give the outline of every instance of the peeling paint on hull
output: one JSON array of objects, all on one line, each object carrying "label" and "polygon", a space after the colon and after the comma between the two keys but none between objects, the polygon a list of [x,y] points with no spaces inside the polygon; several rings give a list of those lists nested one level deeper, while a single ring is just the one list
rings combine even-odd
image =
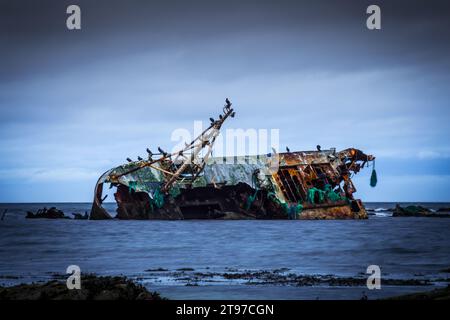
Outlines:
[{"label": "peeling paint on hull", "polygon": [[235,117],[228,98],[218,121],[211,118],[211,125],[198,137],[180,151],[169,154],[158,147],[160,158],[154,160],[150,150],[148,160],[132,161],[106,171],[97,181],[94,193],[94,201],[89,219],[97,220],[114,218],[102,206],[103,185],[107,184],[117,189],[114,195],[118,206],[116,219],[165,219],[169,220],[190,219],[366,219],[367,214],[361,201],[354,198],[356,190],[350,176],[356,174],[370,162],[375,160],[375,156],[367,155],[358,149],[350,148],[338,152],[334,149],[311,151],[303,151],[235,157],[211,157],[213,144],[224,121],[229,117]]},{"label": "peeling paint on hull", "polygon": [[[367,215],[364,206],[360,200],[353,199],[353,194],[356,190],[349,177],[349,170],[341,168],[345,163],[343,154],[351,153],[352,148],[340,153],[334,152],[336,156],[332,162],[328,160],[332,151],[308,152],[307,158],[304,152],[298,152],[301,156],[293,154],[280,154],[281,164],[277,172],[263,177],[254,183],[250,182],[260,168],[255,165],[239,165],[240,169],[235,171],[237,165],[229,164],[218,164],[212,160],[210,165],[205,167],[205,174],[198,178],[195,185],[181,186],[176,196],[168,194],[163,195],[163,204],[159,207],[151,196],[152,192],[143,188],[158,181],[146,179],[149,175],[145,172],[141,175],[135,174],[127,180],[112,184],[117,188],[115,199],[118,205],[116,219],[164,219],[168,220],[191,219],[366,219]],[[89,219],[111,219],[112,217],[99,205],[102,195],[103,186],[112,172],[124,169],[119,167],[107,172],[96,186],[96,196]],[[137,186],[136,190],[130,187],[130,181],[141,181],[141,186]],[[311,199],[310,189],[318,189],[315,199]],[[290,209],[298,205],[303,209],[298,212]],[[348,160],[354,166],[356,159]],[[327,193],[323,190],[326,186],[329,189]],[[360,156],[370,158],[360,152]],[[337,197],[331,200],[330,195]]]}]

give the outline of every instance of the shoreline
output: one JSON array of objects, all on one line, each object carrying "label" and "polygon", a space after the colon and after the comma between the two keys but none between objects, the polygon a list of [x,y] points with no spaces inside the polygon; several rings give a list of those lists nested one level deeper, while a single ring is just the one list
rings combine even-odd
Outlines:
[{"label": "shoreline", "polygon": [[[191,268],[182,268],[171,271],[161,268],[147,270],[149,277],[104,276],[89,274],[81,276],[81,290],[68,290],[66,286],[67,275],[53,274],[51,280],[0,286],[0,300],[141,300],[180,299],[184,300],[223,299],[272,299],[277,300],[281,297],[290,300],[358,300],[365,296],[371,299],[427,299],[438,297],[449,296],[450,279],[393,279],[387,278],[382,281],[382,290],[368,290],[366,286],[366,278],[362,276],[308,275],[300,275],[289,273],[289,269],[275,269],[271,271],[263,270],[257,271],[229,269],[224,272],[197,272]],[[170,275],[173,279],[171,284],[167,282]],[[7,280],[7,275],[0,277]]]},{"label": "shoreline", "polygon": [[123,276],[106,276],[86,275],[82,277],[82,284],[79,290],[75,289],[69,290],[66,285],[66,281],[56,280],[51,280],[44,283],[37,283],[23,284],[7,287],[0,287],[0,301],[3,300],[161,300],[163,299],[158,292],[150,292],[143,286]]},{"label": "shoreline", "polygon": [[430,291],[426,291],[409,294],[388,298],[387,300],[450,300],[450,285],[446,286],[448,287],[442,288],[438,288]]},{"label": "shoreline", "polygon": [[[67,289],[65,281],[59,280],[52,280],[42,283],[21,284],[7,287],[0,287],[0,301],[17,300],[107,300],[111,301],[122,300],[168,300],[162,292],[169,292],[168,288],[155,286],[159,291],[150,291],[136,280],[132,280],[122,276],[105,276],[88,275],[83,277],[81,290],[71,290]],[[360,286],[351,286],[347,287],[351,294],[345,298],[333,295],[339,287],[313,287],[309,285],[299,287],[285,286],[234,286],[172,286],[173,291],[178,292],[171,299],[178,300],[181,294],[183,300],[202,300],[215,299],[220,300],[225,298],[217,290],[213,291],[219,287],[223,291],[234,295],[227,296],[226,300],[240,299],[245,300],[247,295],[252,292],[264,290],[268,293],[261,299],[272,299],[269,293],[285,292],[287,300],[342,300],[360,300],[367,297],[368,290]],[[377,296],[369,295],[371,300],[450,300],[450,285],[443,287],[432,287],[428,290],[419,290],[417,286],[411,286],[405,282],[399,285],[403,287],[399,294],[383,296]],[[298,296],[289,296],[289,293],[293,293],[294,288],[302,293],[304,297]],[[199,298],[194,291],[204,290],[204,298]],[[311,288],[316,290],[311,292]]]}]

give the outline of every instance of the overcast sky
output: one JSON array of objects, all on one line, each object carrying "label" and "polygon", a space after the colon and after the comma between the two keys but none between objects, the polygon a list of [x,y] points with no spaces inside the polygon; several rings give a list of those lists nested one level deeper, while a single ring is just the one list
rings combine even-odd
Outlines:
[{"label": "overcast sky", "polygon": [[[170,149],[174,143],[169,140],[175,128],[192,128],[194,120],[205,120],[218,114],[226,96],[232,100],[237,116],[226,124],[226,128],[280,128],[280,145],[295,150],[311,150],[319,143],[324,148],[356,147],[377,157],[378,187],[369,187],[370,170],[366,169],[355,178],[358,196],[366,201],[450,201],[450,36],[450,10],[445,1],[310,1],[215,1],[46,1],[0,0],[0,202],[91,201],[95,180],[106,170],[145,153],[145,147]],[[77,3],[82,11],[81,30],[69,31],[66,27],[66,7]],[[366,29],[366,9],[371,3],[381,6],[382,30]]]}]

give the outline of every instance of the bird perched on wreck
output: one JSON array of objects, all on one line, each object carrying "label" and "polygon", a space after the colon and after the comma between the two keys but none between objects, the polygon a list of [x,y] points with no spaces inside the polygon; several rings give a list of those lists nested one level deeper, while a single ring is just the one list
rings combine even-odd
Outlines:
[{"label": "bird perched on wreck", "polygon": [[167,155],[169,154],[162,149],[163,148],[158,147],[158,150],[160,153],[161,154],[165,157],[169,156]]},{"label": "bird perched on wreck", "polygon": [[224,111],[225,113],[230,111],[231,106],[232,104],[228,98],[226,98],[225,102],[227,103],[224,106]]},{"label": "bird perched on wreck", "polygon": [[153,154],[152,151],[148,148],[146,148],[146,150],[148,154],[148,160],[150,161],[154,160],[152,158]]},{"label": "bird perched on wreck", "polygon": [[143,160],[144,159],[139,156],[136,158],[140,161],[141,161]]},{"label": "bird perched on wreck", "polygon": [[[108,219],[112,218],[102,206],[103,185],[108,183],[116,188],[114,195],[118,208],[118,219],[247,219],[251,217],[257,219],[367,219],[367,214],[361,201],[352,197],[355,190],[350,177],[359,171],[365,162],[374,160],[373,155],[367,155],[358,149],[351,148],[336,152],[335,148],[322,151],[320,145],[316,145],[317,151],[293,151],[285,144],[286,153],[271,147],[272,153],[243,157],[243,163],[230,163],[226,157],[213,157],[213,147],[223,123],[235,114],[230,102],[227,98],[223,107],[224,113],[211,118],[212,125],[190,142],[186,141],[181,149],[168,153],[159,146],[154,160],[137,162],[127,158],[131,163],[108,170],[98,179],[94,192],[94,201],[89,219]],[[147,152],[150,157],[154,154],[147,148]],[[250,158],[258,161],[250,163]],[[222,190],[217,192],[222,185]]]}]

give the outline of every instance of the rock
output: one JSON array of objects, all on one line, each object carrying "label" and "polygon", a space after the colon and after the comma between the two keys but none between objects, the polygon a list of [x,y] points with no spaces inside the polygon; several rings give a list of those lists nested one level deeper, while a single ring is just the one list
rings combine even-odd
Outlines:
[{"label": "rock", "polygon": [[144,270],[147,272],[164,272],[169,270],[164,268],[158,267],[160,268],[156,268]]},{"label": "rock", "polygon": [[194,269],[193,268],[185,267],[183,268],[178,268],[177,271],[194,271]]},{"label": "rock", "polygon": [[156,299],[152,299],[151,294],[152,293],[146,292],[142,292],[140,293],[139,293],[135,300],[154,300]]},{"label": "rock", "polygon": [[388,298],[391,300],[450,300],[450,286],[446,286],[448,287],[433,290],[428,292],[422,292],[411,294],[410,294]]},{"label": "rock", "polygon": [[449,212],[450,214],[450,208],[444,207],[445,208],[440,208],[435,212]]},{"label": "rock", "polygon": [[393,211],[393,217],[414,216],[427,216],[431,211],[425,207],[413,205],[402,208],[398,203]]},{"label": "rock", "polygon": [[103,290],[98,294],[93,297],[93,300],[119,300],[120,298],[120,296],[119,291]]},{"label": "rock", "polygon": [[450,212],[449,214],[439,213],[433,213],[427,208],[420,206],[412,205],[404,208],[397,204],[393,212],[393,217],[428,217],[449,218],[450,216]]},{"label": "rock", "polygon": [[29,211],[27,211],[26,219],[27,218],[35,218],[35,214],[33,212]]},{"label": "rock", "polygon": [[27,211],[26,219],[27,218],[38,218],[57,219],[70,219],[70,217],[65,217],[64,212],[54,207],[52,207],[48,209],[44,207],[43,209],[39,209],[35,214],[31,211]]},{"label": "rock", "polygon": [[160,300],[162,299],[157,292],[150,292],[144,287],[124,277],[100,277],[93,275],[86,275],[81,278],[81,290],[71,290],[67,289],[65,281],[57,280],[53,280],[43,284],[23,284],[11,287],[0,287],[0,300],[120,300]]},{"label": "rock", "polygon": [[79,213],[72,213],[72,216],[73,214],[75,220],[87,220],[89,217],[88,213],[86,211],[84,215],[83,215]]}]

